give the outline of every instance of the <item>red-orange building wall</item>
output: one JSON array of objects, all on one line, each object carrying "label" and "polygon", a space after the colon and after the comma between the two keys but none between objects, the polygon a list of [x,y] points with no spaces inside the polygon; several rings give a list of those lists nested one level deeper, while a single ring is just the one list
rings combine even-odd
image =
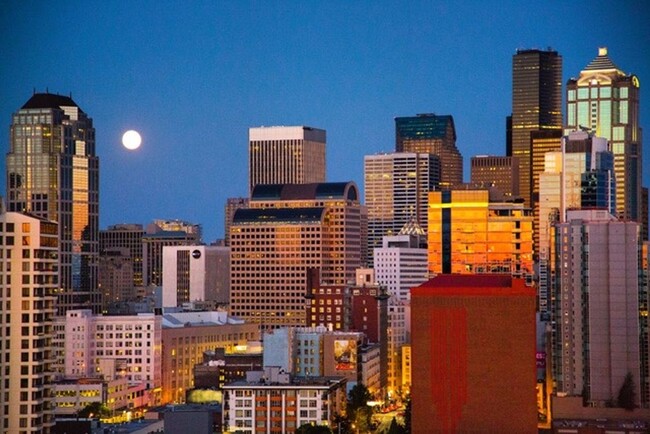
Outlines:
[{"label": "red-orange building wall", "polygon": [[439,275],[411,291],[412,339],[412,359],[414,372],[418,372],[411,389],[412,407],[412,433],[492,432],[537,433],[535,335],[535,290],[525,285],[524,279],[514,279],[506,275]]}]

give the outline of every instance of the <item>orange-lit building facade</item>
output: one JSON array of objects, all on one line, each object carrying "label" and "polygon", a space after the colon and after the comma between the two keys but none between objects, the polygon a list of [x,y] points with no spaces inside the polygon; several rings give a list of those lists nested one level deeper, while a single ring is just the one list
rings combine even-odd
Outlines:
[{"label": "orange-lit building facade", "polygon": [[231,229],[231,311],[234,315],[265,327],[306,326],[306,298],[311,269],[320,269],[320,281],[325,285],[342,285],[354,281],[356,270],[362,263],[362,246],[366,246],[365,233],[366,216],[365,209],[359,202],[358,189],[352,181],[340,183],[259,185],[254,188],[249,208],[239,209],[235,212]]},{"label": "orange-lit building facade", "polygon": [[515,277],[532,278],[533,270],[532,239],[532,217],[530,209],[524,207],[522,203],[514,202],[492,201],[488,190],[453,190],[441,192],[430,192],[429,197],[428,261],[430,272],[437,274],[460,274],[489,273],[510,274]]},{"label": "orange-lit building facade", "polygon": [[416,378],[411,386],[412,406],[412,434],[475,432],[537,433],[537,412],[535,396],[536,373],[535,290],[525,285],[525,280],[503,275],[441,275],[413,289],[411,293],[412,316],[419,319],[412,324],[412,366],[417,368]]}]

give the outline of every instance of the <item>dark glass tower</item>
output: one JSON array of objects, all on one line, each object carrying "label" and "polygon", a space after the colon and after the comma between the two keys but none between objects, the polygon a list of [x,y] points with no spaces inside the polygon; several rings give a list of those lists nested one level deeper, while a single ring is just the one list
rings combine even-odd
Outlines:
[{"label": "dark glass tower", "polygon": [[463,163],[462,156],[456,146],[456,132],[452,115],[419,114],[414,117],[395,117],[396,135],[396,152],[425,153],[436,155],[440,161],[440,180],[439,185],[441,189],[449,189],[463,182]]},{"label": "dark glass tower", "polygon": [[532,152],[531,131],[562,130],[562,57],[555,51],[532,50],[517,50],[513,59],[512,156],[518,157],[520,165],[519,172],[519,193],[528,206],[532,206],[531,199],[533,186],[532,181],[532,165],[531,158]]},{"label": "dark glass tower", "polygon": [[58,222],[60,246],[59,265],[60,286],[57,301],[58,313],[63,314],[68,310],[76,308],[89,308],[99,314],[101,303],[97,280],[98,260],[99,162],[95,152],[95,132],[92,121],[70,97],[46,93],[35,93],[13,116],[10,131],[10,149],[6,158],[7,190],[7,207],[9,211],[27,212],[39,217]]}]

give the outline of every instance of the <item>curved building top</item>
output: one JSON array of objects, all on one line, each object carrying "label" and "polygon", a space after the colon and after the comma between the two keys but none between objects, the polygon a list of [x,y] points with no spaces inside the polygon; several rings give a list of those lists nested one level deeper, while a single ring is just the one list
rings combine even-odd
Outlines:
[{"label": "curved building top", "polygon": [[330,200],[339,199],[353,201],[359,201],[359,196],[357,186],[352,180],[347,182],[320,183],[298,184],[260,184],[255,186],[251,194],[251,201],[280,201],[303,200]]}]

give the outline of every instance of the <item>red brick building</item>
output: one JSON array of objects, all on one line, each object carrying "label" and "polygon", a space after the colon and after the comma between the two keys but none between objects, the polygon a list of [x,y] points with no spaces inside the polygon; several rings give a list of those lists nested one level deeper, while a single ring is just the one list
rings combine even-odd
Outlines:
[{"label": "red brick building", "polygon": [[413,371],[418,373],[411,390],[412,404],[412,433],[499,432],[537,433],[535,336],[535,290],[526,286],[524,280],[504,275],[441,275],[413,289],[411,293],[412,321],[412,353]]}]

